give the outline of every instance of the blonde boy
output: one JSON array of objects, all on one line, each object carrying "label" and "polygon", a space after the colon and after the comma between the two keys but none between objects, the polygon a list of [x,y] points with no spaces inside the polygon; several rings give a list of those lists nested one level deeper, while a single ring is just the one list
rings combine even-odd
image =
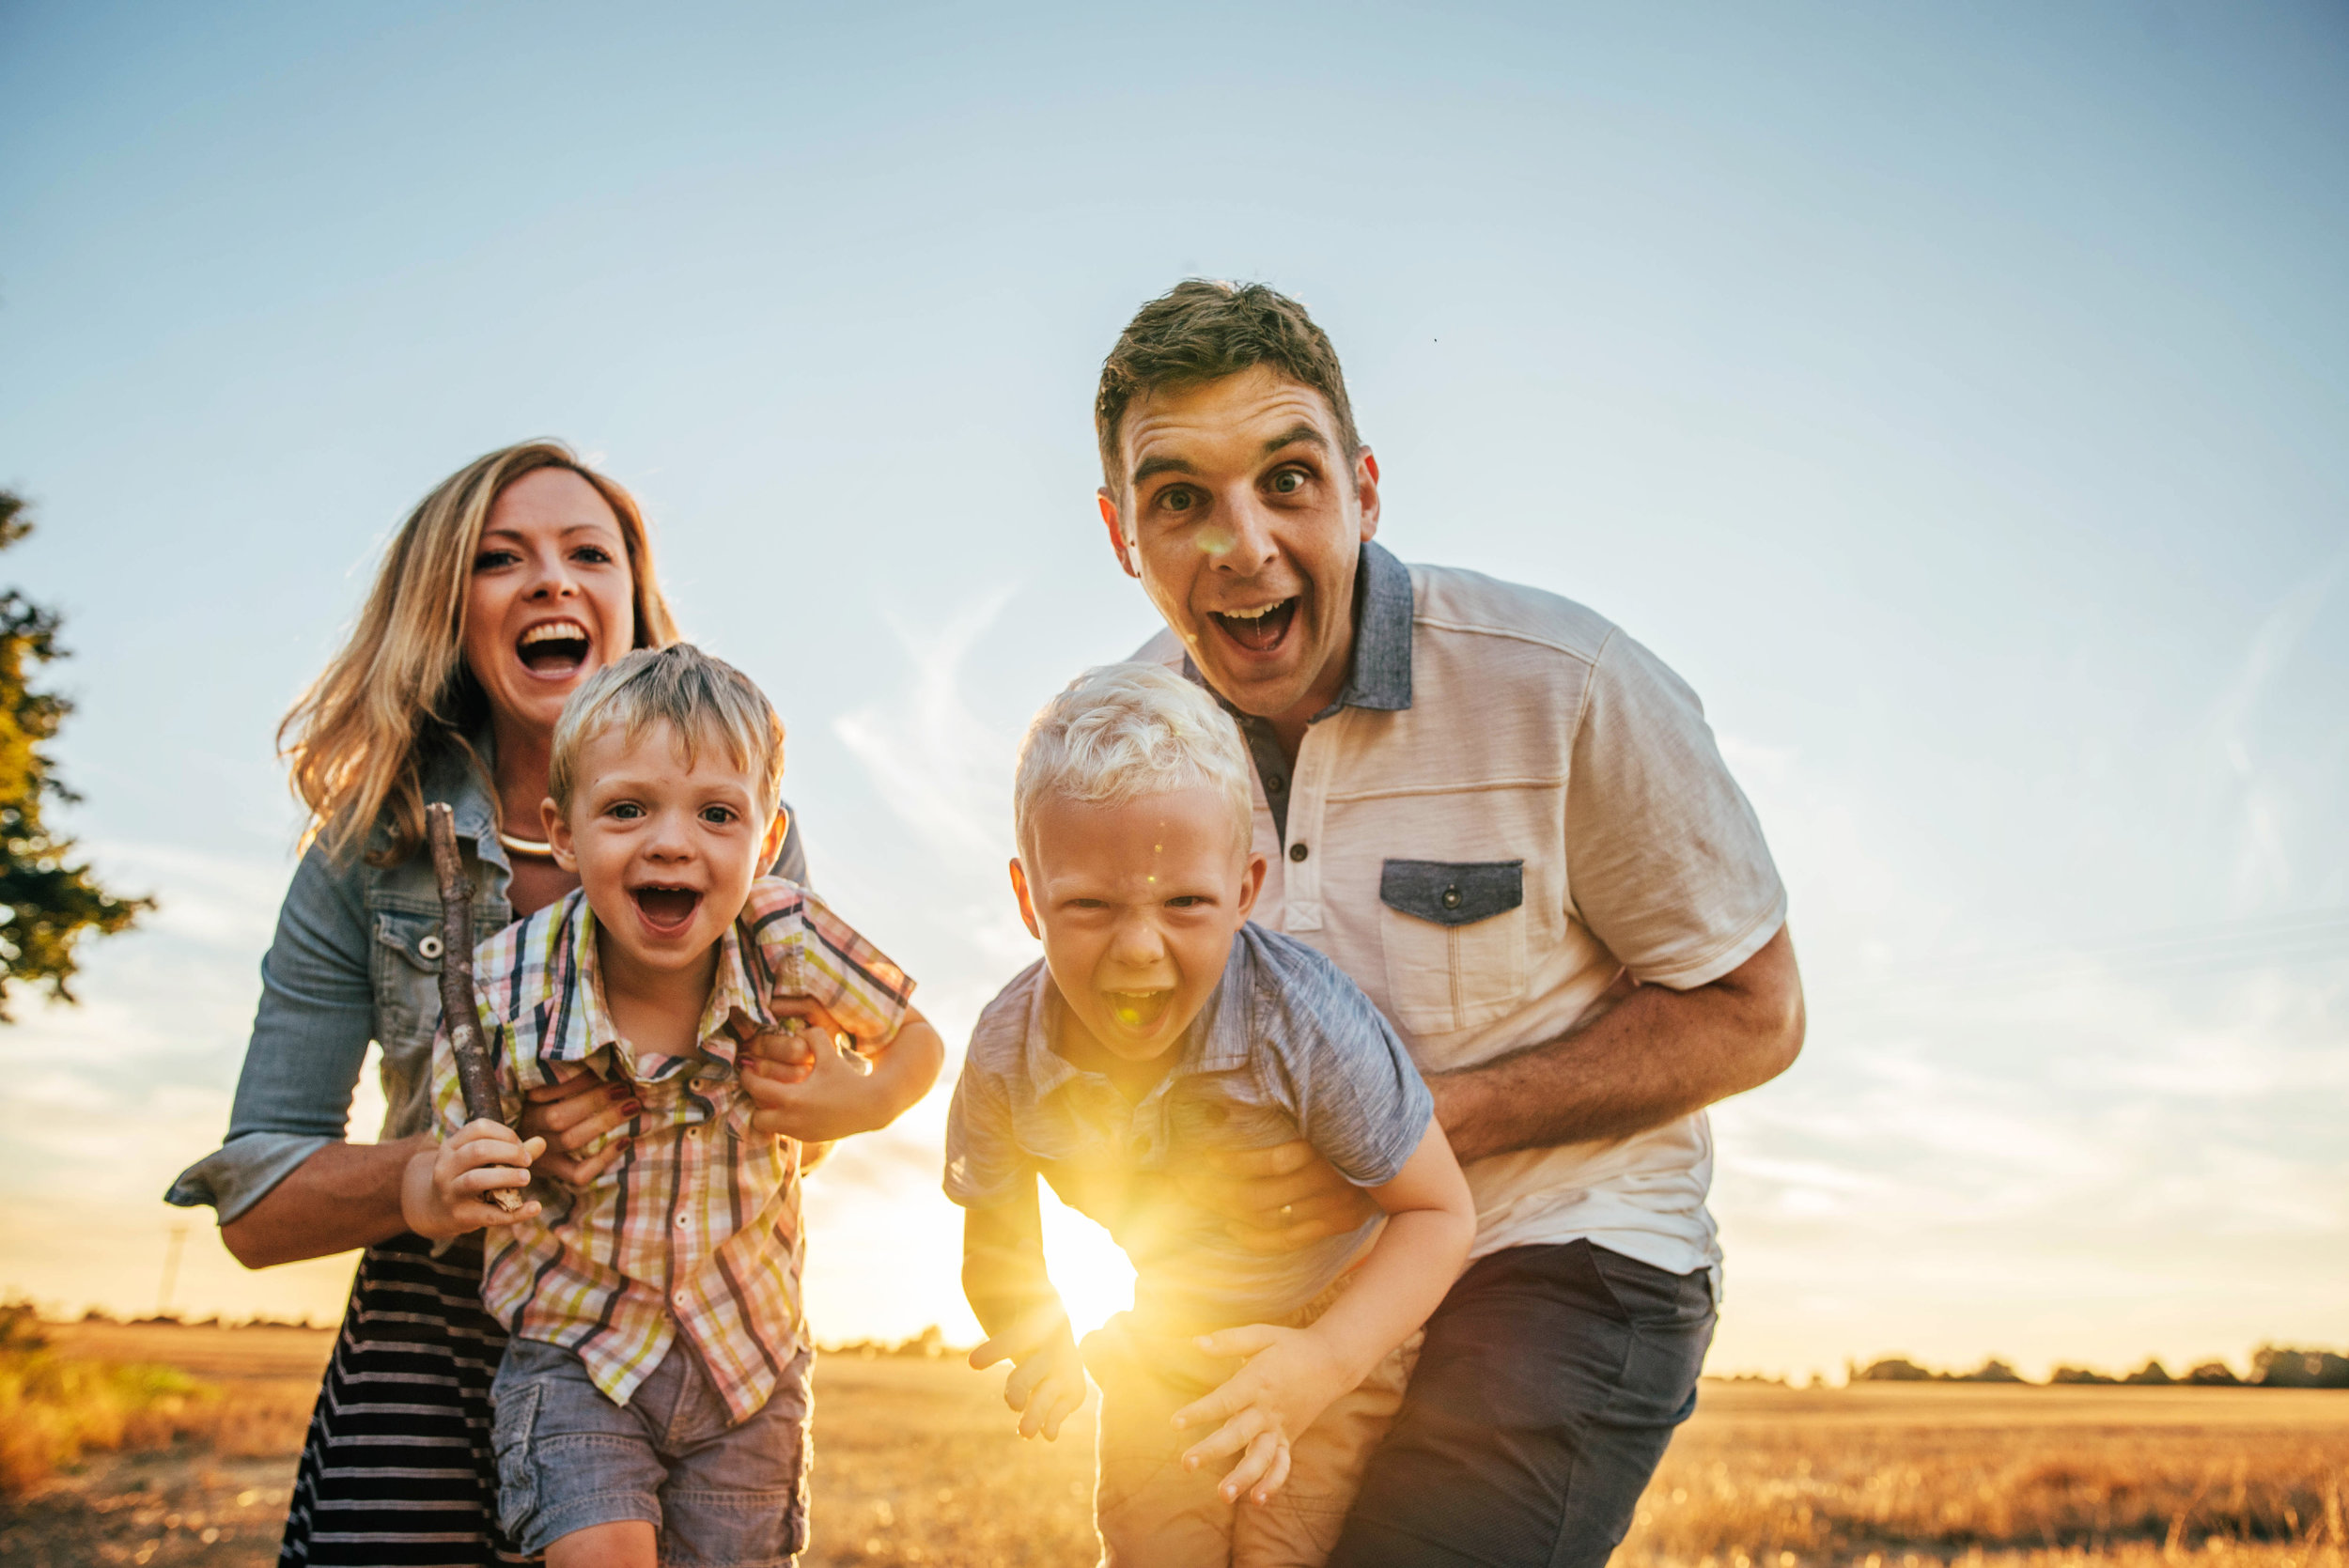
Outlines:
[{"label": "blonde boy", "polygon": [[[754,1034],[777,1028],[774,994],[812,999],[811,1014],[874,1046],[918,1023],[904,973],[797,884],[759,876],[781,842],[782,726],[757,688],[733,668],[681,644],[628,655],[583,684],[568,702],[553,738],[544,825],[558,862],[580,877],[580,890],[482,943],[475,957],[480,1015],[510,1117],[527,1091],[583,1068],[631,1084],[638,1113],[612,1135],[626,1146],[584,1188],[537,1182],[518,1217],[492,1208],[484,1193],[530,1182],[526,1167],[543,1146],[489,1120],[467,1124],[445,1030],[435,1051],[434,1100],[444,1141],[410,1167],[403,1203],[412,1229],[437,1238],[489,1225],[482,1296],[512,1335],[492,1387],[500,1521],[524,1554],[545,1553],[550,1568],[651,1568],[654,1562],[778,1564],[804,1546],[808,1350],[801,1310],[800,1144],[755,1129],[737,1060]],[[804,1085],[848,1112],[843,1128],[884,1124],[901,1108],[858,1104],[855,1059],[819,1048]]]},{"label": "blonde boy", "polygon": [[[1460,1270],[1475,1223],[1468,1189],[1433,1114],[1429,1094],[1391,1027],[1334,965],[1300,942],[1247,924],[1267,867],[1250,849],[1248,764],[1237,728],[1203,691],[1159,666],[1128,664],[1089,671],[1044,708],[1028,730],[1017,772],[1015,894],[1046,955],[989,1004],[975,1032],[950,1113],[946,1192],[966,1209],[965,1290],[989,1337],[972,1362],[1016,1361],[1005,1390],[1024,1434],[1051,1436],[1082,1400],[1087,1367],[1101,1386],[1096,1515],[1108,1564],[1320,1564],[1328,1556],[1370,1452],[1398,1405],[1420,1327]],[[1274,1257],[1249,1250],[1180,1193],[1179,1179],[1211,1151],[1268,1146],[1303,1137],[1385,1211],[1352,1233]],[[1040,1173],[1066,1202],[1107,1226],[1136,1265],[1135,1308],[1078,1349],[1043,1265],[1035,1179]]]}]

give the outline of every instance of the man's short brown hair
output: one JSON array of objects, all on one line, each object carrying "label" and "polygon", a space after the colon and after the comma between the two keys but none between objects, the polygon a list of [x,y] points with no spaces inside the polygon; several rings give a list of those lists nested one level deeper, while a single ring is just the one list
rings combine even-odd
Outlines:
[{"label": "man's short brown hair", "polygon": [[1126,478],[1120,467],[1120,436],[1125,413],[1134,398],[1159,390],[1194,386],[1265,365],[1323,396],[1336,419],[1343,458],[1350,466],[1360,445],[1339,360],[1330,341],[1299,303],[1263,284],[1190,278],[1140,308],[1105,359],[1096,406],[1097,431],[1106,478],[1112,492],[1123,493]]}]

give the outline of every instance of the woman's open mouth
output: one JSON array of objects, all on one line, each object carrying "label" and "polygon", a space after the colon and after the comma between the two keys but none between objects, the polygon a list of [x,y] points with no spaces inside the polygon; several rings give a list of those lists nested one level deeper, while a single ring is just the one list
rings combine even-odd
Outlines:
[{"label": "woman's open mouth", "polygon": [[1301,598],[1294,597],[1257,609],[1212,613],[1207,616],[1230,640],[1248,652],[1259,654],[1273,652],[1280,647],[1295,617]]},{"label": "woman's open mouth", "polygon": [[591,648],[591,635],[585,627],[576,620],[566,618],[538,623],[525,629],[517,641],[516,652],[522,664],[534,674],[557,676],[574,674],[584,664]]},{"label": "woman's open mouth", "polygon": [[1144,991],[1106,990],[1100,993],[1112,1018],[1122,1028],[1138,1034],[1146,1034],[1153,1031],[1165,1015],[1172,1002],[1173,993],[1171,989]]},{"label": "woman's open mouth", "polygon": [[698,890],[661,885],[644,885],[630,889],[630,895],[646,925],[658,935],[676,935],[690,925],[702,896]]}]

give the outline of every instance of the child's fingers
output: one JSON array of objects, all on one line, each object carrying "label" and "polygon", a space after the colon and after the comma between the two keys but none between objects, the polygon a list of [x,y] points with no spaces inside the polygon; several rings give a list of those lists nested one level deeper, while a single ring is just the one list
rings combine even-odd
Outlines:
[{"label": "child's fingers", "polygon": [[1251,1324],[1221,1330],[1197,1338],[1196,1343],[1205,1354],[1219,1358],[1247,1358],[1271,1347],[1287,1330],[1265,1324]]},{"label": "child's fingers", "polygon": [[525,1200],[521,1208],[510,1213],[494,1205],[475,1200],[466,1200],[457,1207],[458,1217],[470,1226],[476,1227],[510,1225],[535,1219],[541,1210],[541,1204],[534,1200]]},{"label": "child's fingers", "polygon": [[1240,1452],[1271,1424],[1264,1411],[1252,1406],[1241,1411],[1206,1437],[1184,1452],[1182,1460],[1186,1469],[1196,1470],[1207,1462]]},{"label": "child's fingers", "polygon": [[974,1370],[983,1370],[1003,1360],[1012,1358],[1014,1352],[1006,1337],[1000,1336],[984,1340],[969,1353],[968,1363]]},{"label": "child's fingers", "polygon": [[1252,1394],[1252,1386],[1242,1386],[1241,1379],[1247,1375],[1243,1371],[1197,1401],[1176,1411],[1173,1417],[1173,1424],[1177,1430],[1205,1429],[1249,1407]]},{"label": "child's fingers", "polygon": [[544,1138],[534,1136],[521,1143],[519,1152],[521,1161],[525,1164],[535,1163],[538,1157],[544,1153],[548,1145]]},{"label": "child's fingers", "polygon": [[[1221,1495],[1227,1501],[1235,1501],[1245,1493],[1253,1494],[1269,1476],[1276,1461],[1287,1447],[1276,1432],[1260,1432],[1250,1443],[1237,1462],[1220,1484]],[[1270,1496],[1268,1491],[1254,1499],[1261,1502]]]},{"label": "child's fingers", "polygon": [[1291,1468],[1291,1448],[1286,1442],[1280,1444],[1273,1457],[1271,1465],[1265,1476],[1253,1484],[1249,1495],[1254,1502],[1260,1505],[1268,1503],[1285,1483]]},{"label": "child's fingers", "polygon": [[1085,1395],[1081,1378],[1077,1379],[1073,1386],[1067,1378],[1062,1377],[1053,1381],[1042,1428],[1042,1436],[1049,1441],[1056,1441],[1059,1431],[1066,1419],[1081,1406]]},{"label": "child's fingers", "polygon": [[479,1194],[502,1188],[514,1188],[527,1187],[532,1179],[528,1171],[508,1166],[484,1165],[460,1172],[450,1183],[452,1189],[464,1194]]}]

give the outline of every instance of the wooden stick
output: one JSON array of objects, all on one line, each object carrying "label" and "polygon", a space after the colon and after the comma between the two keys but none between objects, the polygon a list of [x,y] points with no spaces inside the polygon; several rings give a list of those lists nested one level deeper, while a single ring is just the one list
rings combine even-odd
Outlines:
[{"label": "wooden stick", "polygon": [[[442,965],[439,983],[443,1022],[451,1043],[469,1121],[486,1119],[503,1123],[502,1105],[479,1028],[473,968],[472,887],[464,875],[455,832],[452,807],[435,801],[426,807],[427,834],[435,869],[442,909]],[[494,1188],[484,1194],[491,1203],[507,1212],[519,1211],[522,1201],[517,1188]]]}]

